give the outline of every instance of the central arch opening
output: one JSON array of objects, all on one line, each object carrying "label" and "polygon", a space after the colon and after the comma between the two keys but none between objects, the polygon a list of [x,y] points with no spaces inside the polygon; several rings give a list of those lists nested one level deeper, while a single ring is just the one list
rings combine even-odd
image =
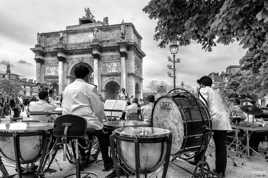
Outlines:
[{"label": "central arch opening", "polygon": [[113,81],[108,82],[105,86],[105,99],[118,99],[118,97],[120,90],[120,86],[117,82]]},{"label": "central arch opening", "polygon": [[70,82],[73,82],[75,78],[74,72],[77,67],[82,65],[87,67],[89,69],[90,73],[87,79],[87,83],[88,82],[93,84],[94,79],[93,78],[93,74],[92,76],[93,71],[92,67],[88,64],[83,62],[82,62],[75,64],[72,68],[70,74]]}]

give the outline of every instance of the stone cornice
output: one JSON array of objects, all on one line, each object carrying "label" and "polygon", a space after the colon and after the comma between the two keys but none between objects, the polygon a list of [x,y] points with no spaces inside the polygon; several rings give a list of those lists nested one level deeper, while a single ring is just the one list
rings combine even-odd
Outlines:
[{"label": "stone cornice", "polygon": [[[69,34],[75,33],[92,32],[93,32],[94,28],[98,28],[100,30],[104,31],[108,31],[114,29],[120,29],[122,23],[120,24],[106,25],[96,24],[96,26],[92,26],[79,29],[68,29],[74,27],[78,27],[81,25],[74,25],[68,26],[67,25],[66,30],[62,30],[50,32],[38,33],[41,35],[47,36],[51,35],[55,35],[61,33],[71,33]],[[123,23],[123,24],[127,26],[131,26],[132,27],[135,34],[139,39],[142,39],[141,35],[138,33],[133,23]]]},{"label": "stone cornice", "polygon": [[43,64],[44,62],[44,58],[40,56],[35,56],[34,61],[35,59],[36,63],[38,63]]},{"label": "stone cornice", "polygon": [[29,48],[36,54],[43,55],[45,51],[44,48],[45,47],[43,47],[38,44],[37,45],[36,44],[34,48]]},{"label": "stone cornice", "polygon": [[[47,53],[55,55],[60,51],[64,52],[64,54],[69,55],[76,54],[80,54],[91,53],[95,55],[96,54],[107,51],[114,50],[112,51],[117,51],[121,53],[126,53],[126,50],[130,51],[128,50],[131,48],[135,51],[140,58],[142,58],[146,55],[145,54],[138,46],[135,42],[123,41],[119,41],[121,42],[116,42],[104,45],[103,43],[91,43],[71,44],[65,46],[67,47],[63,48],[58,48],[58,45],[52,46],[48,48],[45,48],[44,51],[45,55]],[[123,46],[127,47],[123,50],[122,46]],[[72,45],[76,47],[75,48],[73,47],[72,46]],[[121,52],[120,50],[121,47]]]},{"label": "stone cornice", "polygon": [[121,76],[121,73],[119,72],[115,72],[111,73],[107,73],[103,74],[102,72],[101,76]]},{"label": "stone cornice", "polygon": [[140,76],[139,76],[136,74],[132,72],[129,72],[128,74],[129,76],[133,76],[140,79],[141,80],[142,80],[144,79]]}]

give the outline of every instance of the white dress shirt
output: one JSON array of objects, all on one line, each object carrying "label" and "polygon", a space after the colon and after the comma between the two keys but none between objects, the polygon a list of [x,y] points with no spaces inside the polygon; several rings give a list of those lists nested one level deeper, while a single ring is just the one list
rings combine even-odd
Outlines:
[{"label": "white dress shirt", "polygon": [[153,107],[154,105],[155,104],[151,102],[149,103],[148,104],[141,107],[141,111],[142,117],[144,121],[149,121],[147,122],[151,121]]},{"label": "white dress shirt", "polygon": [[100,98],[97,93],[96,90],[95,86],[87,83],[84,80],[80,79],[76,79],[75,81],[68,85],[65,89],[63,93],[62,108],[63,114],[70,114],[77,115],[86,119],[87,121],[87,127],[99,130],[103,128],[103,124],[102,123],[105,118],[104,111],[104,105],[101,101]]},{"label": "white dress shirt", "polygon": [[[39,99],[41,100],[37,101],[33,101],[29,103],[29,111],[32,112],[51,112],[55,110],[56,108],[56,107],[48,103],[47,101]],[[41,122],[47,122],[51,121],[52,117],[53,116],[47,115],[33,115],[30,117],[34,120],[37,120]]]},{"label": "white dress shirt", "polygon": [[200,93],[203,97],[204,98],[200,97],[200,98],[204,103],[208,105],[208,109],[212,120],[212,129],[215,130],[232,130],[229,117],[230,115],[227,107],[224,103],[219,93],[210,87],[207,87],[207,86],[200,89]]}]

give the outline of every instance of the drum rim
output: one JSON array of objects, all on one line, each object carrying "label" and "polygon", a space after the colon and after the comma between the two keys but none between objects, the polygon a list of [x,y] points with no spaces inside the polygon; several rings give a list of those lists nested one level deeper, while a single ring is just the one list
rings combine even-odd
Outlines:
[{"label": "drum rim", "polygon": [[[47,123],[37,122],[26,122],[27,126],[27,128],[25,129],[16,129],[12,130],[8,129],[0,129],[0,133],[11,133],[9,134],[17,133],[21,134],[26,133],[34,133],[38,131],[48,131],[53,129],[53,123],[45,122]],[[13,122],[9,123],[9,122],[7,123],[0,123],[0,124],[4,125],[16,123],[18,122]],[[34,127],[33,125],[37,125],[37,124],[41,125],[39,126]],[[44,124],[42,127],[41,124]]]}]

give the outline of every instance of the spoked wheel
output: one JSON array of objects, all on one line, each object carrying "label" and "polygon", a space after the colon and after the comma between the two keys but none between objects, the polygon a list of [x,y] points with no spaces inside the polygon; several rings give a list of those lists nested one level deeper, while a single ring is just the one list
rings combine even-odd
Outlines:
[{"label": "spoked wheel", "polygon": [[[88,160],[91,155],[96,157],[97,158],[99,151],[99,143],[97,137],[94,136],[90,139],[85,139],[86,141],[86,146],[79,145],[79,147],[82,147],[84,151],[87,158],[85,159]],[[74,142],[70,142],[67,147],[66,152],[67,153],[66,156],[67,160],[72,164],[75,164],[75,156],[74,158],[75,152],[75,144]],[[79,155],[81,155],[80,152]]]},{"label": "spoked wheel", "polygon": [[[80,172],[81,178],[99,178],[97,174],[96,173],[87,171],[87,172],[82,171]],[[76,178],[76,175],[74,174],[70,174],[72,175],[68,175],[63,178]]]}]

